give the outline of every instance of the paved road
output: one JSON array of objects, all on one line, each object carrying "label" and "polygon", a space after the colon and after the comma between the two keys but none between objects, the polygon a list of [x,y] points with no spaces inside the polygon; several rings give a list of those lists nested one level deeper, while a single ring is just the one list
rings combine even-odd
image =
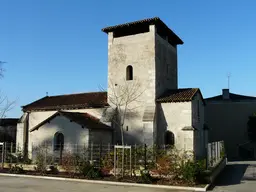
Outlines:
[{"label": "paved road", "polygon": [[220,192],[255,192],[256,190],[256,163],[255,161],[253,162],[233,162],[229,163],[221,174],[216,181],[216,185],[213,191]]},{"label": "paved road", "polygon": [[154,188],[134,187],[130,187],[116,186],[108,185],[90,184],[77,182],[65,181],[61,181],[41,179],[23,178],[3,176],[0,176],[0,191],[7,192],[116,192],[114,191],[123,192],[156,192],[154,191],[161,192],[184,192],[182,191],[175,190],[159,189]]}]

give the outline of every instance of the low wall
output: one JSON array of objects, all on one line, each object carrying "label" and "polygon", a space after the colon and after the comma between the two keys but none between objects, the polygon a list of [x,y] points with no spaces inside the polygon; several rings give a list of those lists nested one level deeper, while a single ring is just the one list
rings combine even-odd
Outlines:
[{"label": "low wall", "polygon": [[211,170],[207,172],[206,171],[206,176],[205,180],[206,179],[208,183],[213,183],[217,177],[223,170],[225,167],[227,163],[227,158],[223,158],[217,165],[216,167],[215,167]]}]

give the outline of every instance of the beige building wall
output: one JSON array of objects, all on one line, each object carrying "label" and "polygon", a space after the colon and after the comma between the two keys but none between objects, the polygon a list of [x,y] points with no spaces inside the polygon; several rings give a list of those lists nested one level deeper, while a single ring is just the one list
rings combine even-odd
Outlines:
[{"label": "beige building wall", "polygon": [[158,143],[160,143],[164,144],[165,134],[166,130],[170,131],[174,134],[175,142],[175,147],[179,150],[194,150],[194,139],[193,141],[194,135],[194,131],[186,131],[182,130],[182,128],[190,126],[192,126],[192,107],[191,102],[182,102],[178,103],[161,103],[162,115],[162,116],[159,120],[159,128],[162,130],[159,130],[157,138],[158,139]]},{"label": "beige building wall", "polygon": [[165,39],[161,38],[156,32],[155,43],[156,50],[155,52],[156,56],[155,60],[156,72],[156,97],[158,98],[162,93],[168,89],[177,89],[178,87],[178,79],[177,75],[178,71],[177,64],[177,48],[173,46]]},{"label": "beige building wall", "polygon": [[68,119],[62,116],[57,116],[49,122],[43,125],[37,130],[35,130],[29,133],[29,141],[28,148],[29,156],[31,159],[32,152],[32,148],[36,147],[41,146],[47,145],[49,153],[53,153],[54,137],[55,133],[59,132],[64,135],[64,150],[67,151],[73,152],[77,150],[77,145],[81,147],[88,147],[90,143],[99,144],[101,143],[106,144],[112,144],[112,132],[110,131],[89,129],[85,127],[84,128],[80,125],[74,122],[72,122]]},{"label": "beige building wall", "polygon": [[[19,150],[23,151],[25,146],[26,138],[26,129],[30,130],[57,112],[58,111],[32,111],[34,112],[29,112],[27,117],[28,119],[28,124],[27,121],[25,119],[20,123],[18,123],[17,128],[17,142],[16,147],[20,149]],[[62,110],[64,111],[71,112],[75,112],[88,113],[98,118],[101,118],[105,109],[106,108],[97,108],[93,109],[86,109],[66,110]],[[31,149],[31,144],[30,133],[28,130],[28,148]],[[109,125],[110,124],[106,122],[106,124],[107,124]]]},{"label": "beige building wall", "polygon": [[[166,89],[173,88],[177,88],[177,50],[164,39],[157,34],[157,30],[154,25],[149,25],[149,32],[141,33],[127,36],[123,36],[115,38],[113,32],[108,32],[108,101],[111,106],[114,93],[120,96],[119,91],[125,87],[129,90],[138,89],[137,93],[140,93],[140,97],[130,104],[129,107],[133,109],[124,122],[125,136],[126,143],[130,144],[141,143],[154,144],[154,130],[157,130],[155,119],[153,114],[151,121],[143,122],[143,116],[146,109],[151,108],[155,110],[151,113],[156,113],[155,101]],[[126,81],[126,69],[129,65],[133,67],[133,80]]]},{"label": "beige building wall", "polygon": [[[165,133],[167,130],[173,132],[175,139],[175,147],[180,150],[185,150],[194,152],[197,158],[204,157],[205,153],[206,144],[208,143],[208,137],[207,133],[204,129],[204,104],[201,95],[197,93],[191,102],[162,103],[159,104],[157,108],[157,116],[158,120],[157,131],[157,144],[165,144]],[[185,128],[195,128],[195,130],[182,130]]]},{"label": "beige building wall", "polygon": [[205,109],[206,123],[209,128],[209,136],[210,142],[224,140],[225,144],[226,151],[229,159],[235,159],[239,157],[238,150],[238,146],[248,141],[247,128],[248,117],[256,112],[256,102],[250,101],[242,101],[238,102],[226,101],[207,101]]}]

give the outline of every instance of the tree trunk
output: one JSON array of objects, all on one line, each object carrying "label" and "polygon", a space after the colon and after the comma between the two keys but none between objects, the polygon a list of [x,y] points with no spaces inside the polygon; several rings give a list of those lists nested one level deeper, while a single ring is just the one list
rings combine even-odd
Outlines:
[{"label": "tree trunk", "polygon": [[122,124],[121,131],[122,145],[123,149],[122,147],[122,169],[121,172],[123,178],[124,176],[124,135],[123,130],[123,126]]}]

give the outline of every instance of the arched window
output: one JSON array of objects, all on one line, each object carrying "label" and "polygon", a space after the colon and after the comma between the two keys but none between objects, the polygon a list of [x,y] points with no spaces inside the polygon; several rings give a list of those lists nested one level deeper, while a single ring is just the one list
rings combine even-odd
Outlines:
[{"label": "arched window", "polygon": [[166,131],[165,134],[165,145],[173,146],[175,144],[175,140],[174,135],[171,131]]},{"label": "arched window", "polygon": [[55,132],[54,139],[54,150],[63,150],[64,146],[64,135],[62,133],[58,132],[56,134]]},{"label": "arched window", "polygon": [[133,68],[130,64],[128,67],[127,65],[126,72],[126,80],[133,80]]}]

